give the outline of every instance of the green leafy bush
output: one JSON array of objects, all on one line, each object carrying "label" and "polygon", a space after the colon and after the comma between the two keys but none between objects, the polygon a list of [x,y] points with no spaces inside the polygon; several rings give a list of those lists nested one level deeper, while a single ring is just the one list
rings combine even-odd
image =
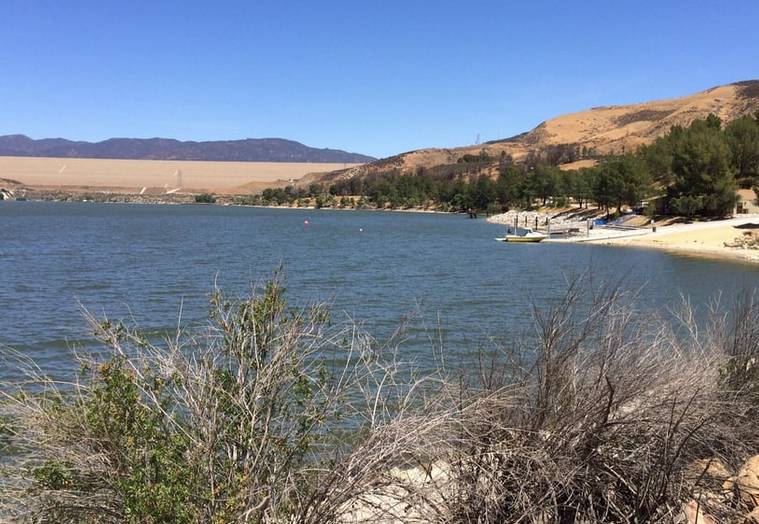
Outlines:
[{"label": "green leafy bush", "polygon": [[196,195],[195,198],[195,203],[197,203],[212,204],[216,202],[216,198],[213,195],[204,193],[205,194]]},{"label": "green leafy bush", "polygon": [[[56,387],[45,376],[33,379],[49,386],[44,395],[21,389],[8,397],[18,429],[12,435],[27,451],[16,458],[22,461],[14,471],[15,483],[0,478],[0,485],[12,485],[16,497],[23,502],[17,510],[33,520],[75,522],[189,523],[194,522],[327,522],[351,494],[332,488],[367,476],[363,463],[334,468],[343,455],[340,445],[325,454],[325,447],[334,435],[344,430],[347,416],[354,425],[370,419],[378,422],[387,415],[383,394],[368,401],[369,384],[384,383],[389,391],[393,382],[391,368],[382,365],[366,340],[356,330],[331,330],[329,312],[321,304],[300,310],[287,307],[281,282],[276,278],[247,300],[230,300],[217,291],[212,298],[211,324],[203,334],[175,337],[164,347],[153,345],[148,336],[123,324],[90,319],[95,333],[109,348],[110,357],[100,361],[82,361],[82,378],[72,392],[69,386]],[[369,460],[390,461],[390,451]]]}]

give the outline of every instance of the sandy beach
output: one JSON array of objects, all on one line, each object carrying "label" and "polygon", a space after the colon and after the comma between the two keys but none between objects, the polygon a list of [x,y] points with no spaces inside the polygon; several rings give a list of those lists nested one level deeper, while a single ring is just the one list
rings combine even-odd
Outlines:
[{"label": "sandy beach", "polygon": [[[656,249],[692,256],[705,257],[727,260],[737,260],[755,263],[759,262],[759,249],[739,247],[726,247],[726,243],[731,244],[750,235],[759,235],[759,214],[735,217],[728,219],[670,224],[672,218],[657,223],[657,231],[653,232],[650,227],[642,227],[638,221],[638,227],[622,228],[596,227],[587,231],[585,222],[569,219],[569,224],[574,226],[582,233],[572,236],[547,238],[544,243],[575,243]],[[514,212],[489,217],[487,222],[509,226],[514,223]],[[519,212],[519,223],[531,226],[536,214],[542,224],[545,215],[538,212]],[[567,225],[563,220],[552,219],[552,224],[559,226]]]},{"label": "sandy beach", "polygon": [[650,232],[636,236],[620,238],[601,238],[590,240],[591,243],[610,245],[660,249],[682,254],[705,257],[759,262],[759,250],[726,247],[724,242],[730,242],[750,231],[759,232],[759,216],[750,216],[717,221],[675,225],[659,228],[656,233]]}]

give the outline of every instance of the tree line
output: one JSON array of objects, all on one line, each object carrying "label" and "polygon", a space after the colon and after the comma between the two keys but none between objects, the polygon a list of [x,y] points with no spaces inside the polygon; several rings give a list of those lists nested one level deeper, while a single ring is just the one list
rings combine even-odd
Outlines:
[{"label": "tree line", "polygon": [[674,126],[667,135],[663,136],[650,145],[640,148],[636,154],[641,158],[657,186],[665,190],[665,200],[672,212],[688,216],[697,214],[722,215],[730,213],[737,202],[736,189],[755,187],[759,181],[759,112],[753,117],[741,117],[723,126],[721,120],[714,115],[695,121],[688,127]]},{"label": "tree line", "polygon": [[328,186],[313,184],[307,188],[290,187],[264,190],[255,203],[271,204],[314,204],[318,207],[434,208],[451,211],[474,209],[498,212],[513,208],[527,209],[538,205],[562,207],[571,202],[587,207],[591,203],[610,212],[619,211],[625,206],[634,207],[653,196],[662,200],[660,208],[664,212],[685,215],[723,215],[731,213],[737,200],[735,189],[755,187],[759,181],[759,113],[753,117],[741,117],[725,125],[714,115],[694,121],[688,126],[673,126],[670,131],[651,144],[625,154],[598,156],[596,166],[564,171],[545,158],[517,164],[506,154],[497,159],[486,154],[467,155],[455,164],[416,169],[413,174],[405,174],[396,168],[371,173],[366,176],[340,180]]}]

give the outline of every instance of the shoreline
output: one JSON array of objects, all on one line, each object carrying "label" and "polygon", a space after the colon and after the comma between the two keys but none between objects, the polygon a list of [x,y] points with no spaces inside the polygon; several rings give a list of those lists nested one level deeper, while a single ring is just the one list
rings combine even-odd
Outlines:
[{"label": "shoreline", "polygon": [[314,206],[292,207],[294,206],[272,206],[262,205],[240,204],[209,204],[212,205],[221,205],[229,207],[235,206],[240,207],[246,207],[266,209],[310,210],[350,211],[394,212],[430,214],[466,214],[456,212],[442,211],[423,209],[416,209],[412,208],[406,209],[394,209],[386,208],[382,209],[376,208],[353,208],[325,207],[317,208]]},{"label": "shoreline", "polygon": [[[575,237],[547,240],[546,243],[601,245],[613,247],[651,249],[663,251],[677,255],[753,264],[759,263],[759,250],[724,246],[724,242],[733,241],[747,231],[759,232],[759,215],[748,215],[735,218],[705,222],[660,226],[655,233],[647,228],[624,232],[596,229],[591,237]],[[242,207],[271,209],[316,211],[320,210],[335,211],[359,211],[454,215],[463,213],[427,209],[351,208],[305,206],[301,207],[237,203],[229,196],[223,196],[213,203],[196,203],[194,194],[144,195],[129,193],[95,193],[101,198],[87,199],[83,193],[34,191],[24,199],[6,201],[53,202],[66,203],[70,202],[89,203],[155,205],[206,205],[226,207]],[[498,216],[483,217],[489,224],[498,224],[493,218]]]},{"label": "shoreline", "polygon": [[625,243],[609,241],[605,243],[598,242],[595,244],[610,247],[624,249],[639,249],[655,251],[662,251],[672,255],[676,255],[694,258],[707,259],[717,261],[726,262],[743,263],[751,265],[759,264],[759,251],[755,250],[741,250],[737,248],[691,248],[687,246],[673,245],[663,245],[643,244]]},{"label": "shoreline", "polygon": [[[660,250],[677,255],[754,264],[759,263],[759,249],[748,247],[745,242],[738,242],[744,247],[728,247],[724,243],[734,243],[738,240],[751,239],[755,242],[759,235],[759,215],[755,214],[698,222],[670,224],[657,224],[657,232],[652,231],[650,226],[619,229],[596,227],[586,234],[557,238],[547,238],[542,242],[553,244],[583,244]],[[506,219],[504,214],[487,219],[490,223],[510,225],[513,217]],[[518,212],[523,215],[530,212]],[[580,230],[584,224],[579,224]],[[533,215],[541,213],[532,212]]]},{"label": "shoreline", "polygon": [[759,215],[747,216],[716,221],[666,226],[661,228],[655,233],[650,231],[640,235],[617,238],[606,238],[592,239],[584,243],[610,246],[659,250],[679,255],[720,260],[727,260],[755,264],[759,263],[759,249],[751,249],[725,246],[724,242],[731,242],[747,233],[754,234],[759,231]]},{"label": "shoreline", "polygon": [[[42,195],[38,195],[2,200],[0,202],[41,202],[74,203],[121,204],[150,205],[186,205],[257,208],[265,209],[302,210],[356,211],[389,212],[432,214],[467,214],[465,213],[416,208],[399,209],[395,208],[377,208],[333,207],[325,206],[318,208],[314,206],[297,206],[251,204],[237,203],[232,200],[236,195],[219,195],[217,202],[195,202],[195,194],[147,195],[142,195],[130,193],[98,193],[94,194],[106,198],[98,199],[78,198],[83,193],[56,193],[54,197],[45,191]],[[88,196],[94,196],[91,192]]]}]

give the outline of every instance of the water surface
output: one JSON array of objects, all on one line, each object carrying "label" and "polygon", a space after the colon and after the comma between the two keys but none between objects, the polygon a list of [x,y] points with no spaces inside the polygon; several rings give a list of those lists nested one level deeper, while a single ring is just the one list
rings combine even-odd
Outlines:
[{"label": "water surface", "polygon": [[[365,328],[381,337],[389,334],[410,312],[417,312],[404,352],[423,359],[429,353],[431,329],[442,319],[442,336],[450,352],[470,354],[486,336],[498,336],[529,321],[530,300],[542,303],[560,294],[568,275],[590,269],[596,281],[623,278],[624,285],[633,289],[645,284],[638,301],[641,308],[665,308],[686,294],[700,306],[719,293],[728,298],[741,288],[759,286],[759,268],[750,264],[714,261],[630,248],[565,244],[509,245],[492,241],[502,233],[501,227],[455,215],[202,206],[127,205],[82,203],[0,202],[0,343],[30,355],[47,370],[61,373],[69,368],[68,349],[72,344],[91,347],[80,308],[113,318],[131,317],[147,330],[174,329],[181,309],[184,322],[201,321],[208,311],[207,300],[214,283],[239,296],[281,263],[286,271],[289,300],[299,305],[318,300],[332,300],[337,319],[346,314],[363,321]],[[0,369],[0,379],[13,376],[13,369]]]}]

